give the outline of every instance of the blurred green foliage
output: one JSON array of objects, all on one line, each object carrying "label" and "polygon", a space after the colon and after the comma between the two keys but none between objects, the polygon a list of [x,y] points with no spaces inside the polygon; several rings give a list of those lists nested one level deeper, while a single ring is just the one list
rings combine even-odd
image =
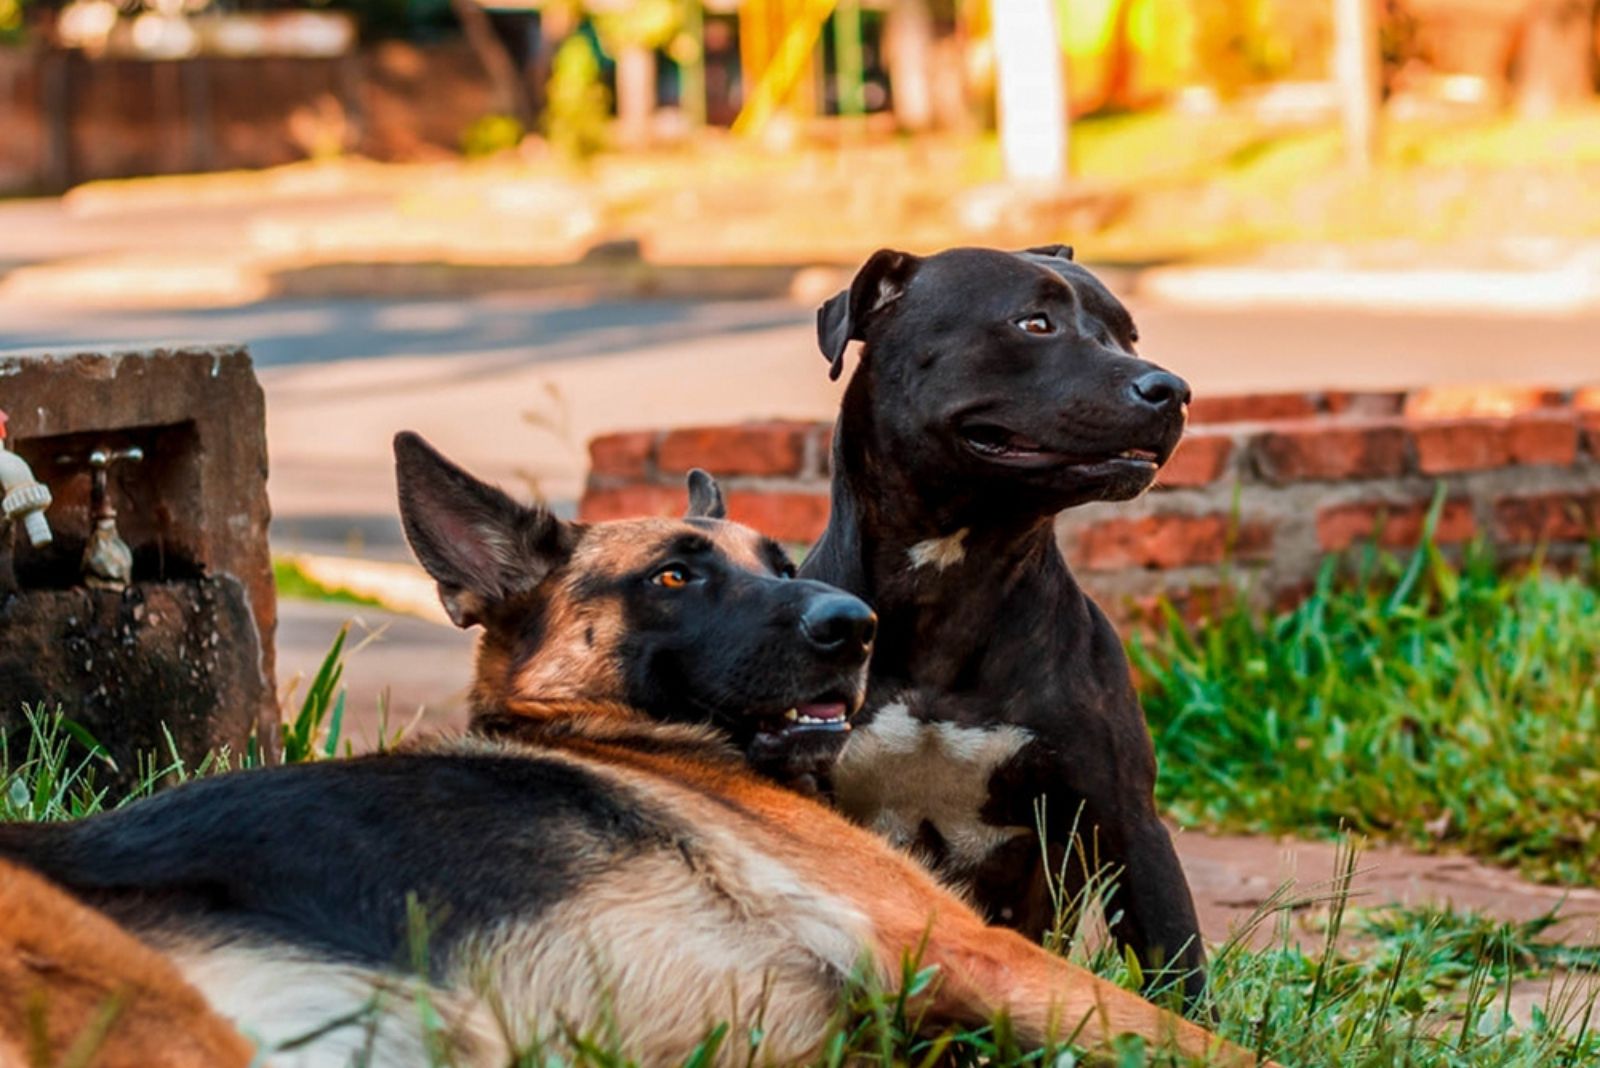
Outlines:
[{"label": "blurred green foliage", "polygon": [[482,158],[515,148],[521,141],[526,131],[521,123],[513,116],[502,114],[489,114],[481,117],[469,125],[462,135],[461,144],[463,154],[469,158]]},{"label": "blurred green foliage", "polygon": [[1303,4],[1288,0],[1194,0],[1193,9],[1196,20],[1196,56],[1200,75],[1225,97],[1247,86],[1284,78],[1314,79],[1326,76],[1327,51],[1331,46],[1331,9],[1325,4]]},{"label": "blurred green foliage", "polygon": [[0,0],[0,45],[20,43],[25,35],[25,25],[23,15],[23,0]]},{"label": "blurred green foliage", "polygon": [[556,51],[547,90],[547,107],[543,118],[544,132],[552,148],[563,157],[578,161],[587,160],[606,146],[606,133],[610,115],[610,93],[602,82],[599,60],[587,36],[574,33]]},{"label": "blurred green foliage", "polygon": [[654,49],[664,47],[677,35],[683,23],[685,0],[635,0],[614,12],[594,14],[593,22],[603,48],[613,56],[620,48],[639,47]]}]

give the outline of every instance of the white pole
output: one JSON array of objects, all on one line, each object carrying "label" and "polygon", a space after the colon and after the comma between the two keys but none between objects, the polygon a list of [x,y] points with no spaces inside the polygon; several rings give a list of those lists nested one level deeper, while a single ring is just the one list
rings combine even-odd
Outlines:
[{"label": "white pole", "polygon": [[1348,164],[1359,171],[1370,170],[1375,153],[1378,86],[1377,65],[1379,48],[1372,0],[1334,0],[1335,44],[1334,65]]},{"label": "white pole", "polygon": [[1015,181],[1041,184],[1062,182],[1066,176],[1068,119],[1061,52],[1055,14],[1055,0],[992,0],[991,10],[998,81],[998,115],[1001,146],[1007,177]]}]

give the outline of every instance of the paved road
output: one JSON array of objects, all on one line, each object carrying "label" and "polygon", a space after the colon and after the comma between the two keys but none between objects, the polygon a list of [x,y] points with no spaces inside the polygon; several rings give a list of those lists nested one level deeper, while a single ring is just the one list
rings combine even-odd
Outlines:
[{"label": "paved road", "polygon": [[0,348],[45,348],[63,345],[98,346],[155,340],[248,341],[259,369],[410,356],[493,357],[500,368],[554,360],[624,354],[638,349],[810,322],[810,310],[785,301],[688,302],[639,300],[581,303],[555,298],[512,294],[428,300],[361,299],[288,300],[237,307],[172,310],[93,310],[0,306]]},{"label": "paved road", "polygon": [[[11,304],[0,308],[0,348],[73,346],[177,339],[249,341],[257,357],[268,397],[274,509],[284,543],[360,540],[369,549],[395,543],[388,439],[400,427],[418,428],[464,462],[524,491],[538,490],[567,508],[581,489],[587,439],[609,429],[781,416],[823,418],[835,410],[840,386],[827,381],[814,347],[810,308],[782,301],[716,302],[653,301],[577,303],[543,295],[509,294],[447,299],[285,301],[231,308],[172,311],[97,311]],[[1198,393],[1339,386],[1381,387],[1433,382],[1516,380],[1567,384],[1600,379],[1600,314],[1478,316],[1430,313],[1366,313],[1319,308],[1211,312],[1135,300],[1145,353],[1190,378]]]}]

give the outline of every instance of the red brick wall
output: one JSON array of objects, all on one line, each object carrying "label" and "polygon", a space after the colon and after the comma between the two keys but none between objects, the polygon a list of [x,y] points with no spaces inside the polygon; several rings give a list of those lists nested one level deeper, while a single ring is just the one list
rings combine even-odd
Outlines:
[{"label": "red brick wall", "polygon": [[[1064,512],[1057,525],[1062,544],[1081,581],[1110,610],[1120,615],[1165,593],[1184,606],[1205,606],[1223,580],[1243,580],[1254,595],[1277,603],[1307,587],[1326,556],[1372,540],[1395,550],[1414,545],[1435,490],[1443,483],[1446,498],[1434,537],[1444,546],[1482,536],[1513,560],[1543,546],[1552,560],[1574,557],[1600,529],[1600,387],[1574,392],[1508,387],[1373,393],[1325,392],[1205,398],[1193,404],[1190,430],[1153,491],[1134,502],[1092,505]],[[591,473],[579,513],[588,520],[681,513],[685,502],[684,471],[701,466],[721,478],[732,516],[788,541],[809,542],[824,528],[828,510],[829,423],[766,422],[608,435],[591,442]]]},{"label": "red brick wall", "polygon": [[[423,46],[383,41],[342,59],[214,57],[168,62],[86,58],[75,52],[0,47],[0,193],[36,192],[100,178],[269,166],[304,159],[307,149],[294,134],[294,115],[342,108],[350,150],[380,160],[426,159],[457,150],[465,128],[493,109],[491,90],[475,56],[464,42],[453,41]],[[55,144],[52,108],[63,112],[59,125],[65,143]]]}]

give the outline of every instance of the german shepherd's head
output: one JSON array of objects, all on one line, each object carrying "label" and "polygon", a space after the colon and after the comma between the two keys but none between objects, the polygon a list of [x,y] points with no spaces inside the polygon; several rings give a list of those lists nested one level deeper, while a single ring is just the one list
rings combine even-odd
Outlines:
[{"label": "german shepherd's head", "polygon": [[877,624],[872,611],[857,598],[819,582],[797,579],[792,563],[777,542],[726,519],[720,490],[705,472],[691,472],[688,512],[683,520],[643,519],[587,524],[563,521],[541,506],[526,507],[453,464],[412,432],[395,437],[400,512],[408,539],[423,568],[436,580],[444,607],[458,627],[483,626],[472,698],[475,718],[504,714],[508,708],[584,703],[626,705],[662,722],[711,723],[754,758],[798,747],[812,753],[837,748],[864,696],[866,667]]}]

